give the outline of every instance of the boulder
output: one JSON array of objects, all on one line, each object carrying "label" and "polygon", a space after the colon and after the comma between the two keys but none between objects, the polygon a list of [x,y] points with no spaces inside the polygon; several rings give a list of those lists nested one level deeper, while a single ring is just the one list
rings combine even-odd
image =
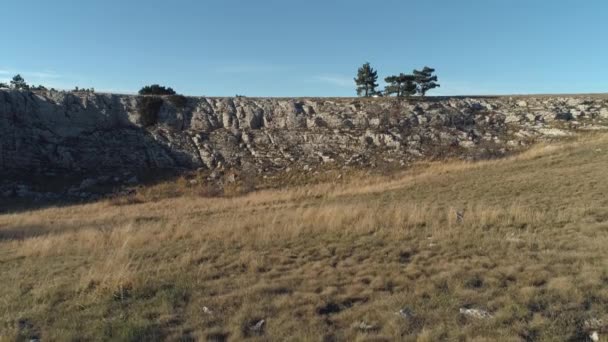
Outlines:
[{"label": "boulder", "polygon": [[572,113],[570,112],[560,112],[555,115],[555,119],[557,120],[570,121],[574,120],[574,117]]}]

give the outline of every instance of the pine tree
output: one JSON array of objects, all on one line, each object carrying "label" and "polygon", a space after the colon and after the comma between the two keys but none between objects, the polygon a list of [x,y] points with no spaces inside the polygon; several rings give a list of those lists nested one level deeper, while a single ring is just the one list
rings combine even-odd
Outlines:
[{"label": "pine tree", "polygon": [[401,74],[385,78],[385,82],[388,83],[385,89],[386,96],[395,95],[398,97],[410,96],[415,94],[417,89],[415,81],[416,79],[414,75],[408,75],[401,73]]},{"label": "pine tree", "polygon": [[29,87],[23,78],[20,74],[16,74],[10,82],[12,88],[22,90],[29,89]]},{"label": "pine tree", "polygon": [[429,90],[436,88],[441,86],[437,83],[437,76],[433,74],[436,70],[425,66],[422,71],[414,70],[413,73],[417,87],[417,91],[423,98]]},{"label": "pine tree", "polygon": [[354,80],[357,86],[357,92],[358,96],[368,97],[376,94],[376,88],[378,85],[376,82],[378,78],[377,71],[372,68],[368,62],[358,69],[358,73],[356,78]]},{"label": "pine tree", "polygon": [[0,82],[0,88],[9,88],[9,86],[5,83]]}]

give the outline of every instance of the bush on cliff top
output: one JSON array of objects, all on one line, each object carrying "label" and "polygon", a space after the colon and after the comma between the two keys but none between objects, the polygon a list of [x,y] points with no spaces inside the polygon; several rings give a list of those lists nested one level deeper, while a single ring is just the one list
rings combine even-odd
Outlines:
[{"label": "bush on cliff top", "polygon": [[176,95],[176,93],[172,88],[168,87],[161,86],[157,84],[154,84],[149,86],[145,86],[139,90],[139,94],[142,95]]}]

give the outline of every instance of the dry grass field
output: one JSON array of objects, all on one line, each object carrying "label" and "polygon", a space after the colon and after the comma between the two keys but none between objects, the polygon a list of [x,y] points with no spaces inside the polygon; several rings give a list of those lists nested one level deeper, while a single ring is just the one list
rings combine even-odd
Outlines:
[{"label": "dry grass field", "polygon": [[[232,197],[207,198],[183,189],[190,183],[177,181],[143,189],[133,196],[94,203],[0,214],[0,340],[86,341],[105,340],[130,341],[176,340],[185,341],[261,340],[266,341],[466,341],[585,341],[594,330],[602,340],[608,335],[608,135],[586,135],[577,139],[536,146],[526,152],[506,159],[471,163],[456,161],[422,163],[392,176],[368,175],[346,175],[339,180],[257,191]],[[461,309],[484,310],[485,317],[462,314]]]}]

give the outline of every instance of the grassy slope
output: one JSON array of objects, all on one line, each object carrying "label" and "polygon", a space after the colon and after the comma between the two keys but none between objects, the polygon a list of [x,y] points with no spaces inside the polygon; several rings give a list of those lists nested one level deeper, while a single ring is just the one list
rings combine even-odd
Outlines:
[{"label": "grassy slope", "polygon": [[[275,340],[391,340],[395,339],[433,341],[444,339],[513,340],[580,340],[587,335],[584,321],[592,317],[608,319],[608,292],[608,136],[595,135],[556,145],[540,146],[510,159],[472,164],[458,162],[423,164],[398,176],[387,178],[372,176],[281,190],[261,191],[240,197],[213,199],[188,196],[152,201],[150,190],[133,204],[117,201],[0,215],[0,340],[38,336],[46,340],[91,339],[132,340],[175,339],[239,340],[246,337]],[[494,315],[490,319],[474,319],[458,314],[461,307],[485,309]],[[405,306],[414,313],[407,319],[394,313]],[[260,332],[249,328],[262,318],[266,322]],[[455,211],[465,209],[464,222],[457,222]]]}]

